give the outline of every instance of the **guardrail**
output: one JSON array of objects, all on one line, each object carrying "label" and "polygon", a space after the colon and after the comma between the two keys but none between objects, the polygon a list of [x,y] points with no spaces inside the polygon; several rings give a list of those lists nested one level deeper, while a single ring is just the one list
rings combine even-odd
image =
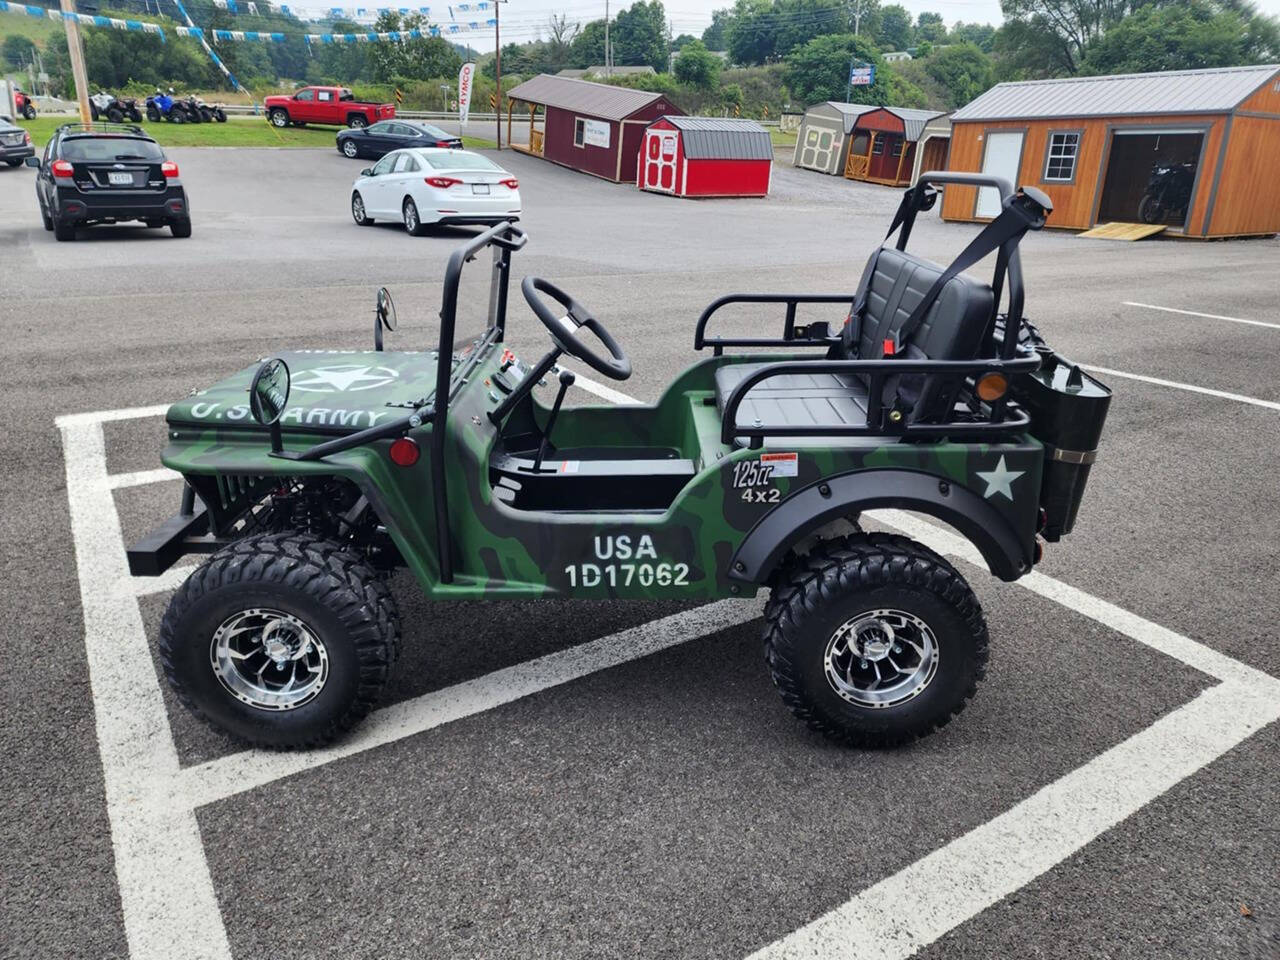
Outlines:
[{"label": "guardrail", "polygon": [[[403,109],[397,108],[396,116],[405,119],[411,119],[458,122],[458,112]],[[224,110],[230,115],[263,115],[262,109],[251,105],[222,103]],[[494,122],[500,118],[498,114],[491,112],[470,112],[467,123]],[[767,127],[777,127],[781,121],[774,119],[756,119],[757,123]],[[515,122],[527,124],[527,118],[522,119],[518,114]]]}]

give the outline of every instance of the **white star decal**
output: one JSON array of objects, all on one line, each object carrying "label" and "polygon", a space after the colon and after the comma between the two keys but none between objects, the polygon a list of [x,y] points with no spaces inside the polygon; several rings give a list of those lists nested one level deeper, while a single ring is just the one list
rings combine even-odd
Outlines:
[{"label": "white star decal", "polygon": [[343,365],[332,367],[321,367],[299,373],[298,377],[292,380],[292,387],[299,390],[314,392],[342,392],[368,390],[391,383],[397,379],[398,375],[396,371],[387,367],[376,367],[353,365]]},{"label": "white star decal", "polygon": [[1009,500],[1013,501],[1012,484],[1014,480],[1023,475],[1026,471],[1012,471],[1007,468],[1005,458],[1002,454],[996,468],[991,471],[977,471],[977,476],[987,484],[987,488],[983,498],[990,498],[997,493],[1003,495]]}]

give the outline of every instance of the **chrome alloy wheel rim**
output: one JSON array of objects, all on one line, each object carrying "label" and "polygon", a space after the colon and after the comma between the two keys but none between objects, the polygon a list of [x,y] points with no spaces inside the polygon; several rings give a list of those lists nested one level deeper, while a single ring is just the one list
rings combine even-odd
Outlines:
[{"label": "chrome alloy wheel rim", "polygon": [[357,147],[353,141],[348,140],[344,142],[343,152],[347,156],[351,158],[355,157],[357,153]]},{"label": "chrome alloy wheel rim", "polygon": [[357,195],[353,197],[352,204],[353,217],[358,222],[364,221],[365,215],[365,211],[361,197]]},{"label": "chrome alloy wheel rim", "polygon": [[841,625],[828,641],[824,658],[824,672],[831,687],[841,698],[856,705],[876,709],[890,707],[916,697],[927,688],[936,674],[939,657],[937,640],[931,628],[920,618],[900,610],[880,609],[862,613]]},{"label": "chrome alloy wheel rim", "polygon": [[273,711],[292,710],[312,700],[321,692],[327,680],[329,667],[327,651],[316,635],[301,619],[280,611],[264,608],[242,610],[226,619],[214,633],[210,649],[211,665],[223,686],[236,699],[258,709]]},{"label": "chrome alloy wheel rim", "polygon": [[405,223],[407,230],[412,231],[416,229],[417,223],[417,215],[416,206],[412,203],[408,203],[405,208],[404,215]]}]

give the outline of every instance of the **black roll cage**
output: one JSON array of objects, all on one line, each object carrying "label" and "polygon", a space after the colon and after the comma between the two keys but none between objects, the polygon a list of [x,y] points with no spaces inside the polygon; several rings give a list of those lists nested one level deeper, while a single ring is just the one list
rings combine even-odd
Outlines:
[{"label": "black roll cage", "polygon": [[[1040,357],[1033,351],[1017,351],[1018,336],[1024,323],[1023,311],[1025,292],[1017,244],[999,248],[992,281],[994,300],[984,343],[991,346],[1006,276],[1010,298],[1004,326],[1016,333],[1000,339],[998,356],[967,361],[889,359],[869,360],[793,360],[767,364],[741,380],[727,398],[722,417],[721,442],[730,446],[736,437],[747,436],[752,447],[761,447],[765,436],[876,436],[998,438],[1019,434],[1031,424],[1029,414],[1004,398],[978,408],[984,419],[935,423],[909,423],[902,417],[896,423],[885,416],[882,394],[886,378],[911,373],[926,378],[945,376],[979,377],[988,373],[1016,374],[1032,372],[1040,366]],[[824,294],[731,294],[716,299],[702,312],[695,329],[694,350],[712,346],[714,356],[722,356],[725,347],[836,347],[841,339],[823,322],[797,327],[795,314],[799,303],[847,303],[853,311],[859,292]],[[762,382],[780,376],[813,373],[866,375],[869,382],[866,422],[860,424],[798,426],[782,424],[764,424],[741,428],[737,424],[738,408],[748,392]],[[918,212],[932,208],[937,198],[933,183],[996,188],[1006,206],[1015,196],[1010,181],[987,173],[925,172],[914,186],[907,189],[886,239],[898,230],[896,250],[905,251]],[[712,315],[732,303],[786,303],[783,338],[706,338],[706,327]]]}]

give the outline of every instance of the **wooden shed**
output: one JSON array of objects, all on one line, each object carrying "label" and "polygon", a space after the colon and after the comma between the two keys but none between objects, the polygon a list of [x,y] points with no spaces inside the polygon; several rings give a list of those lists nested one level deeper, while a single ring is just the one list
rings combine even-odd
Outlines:
[{"label": "wooden shed", "polygon": [[808,108],[800,122],[793,161],[794,166],[834,175],[844,174],[852,132],[857,118],[864,113],[876,110],[876,106],[828,101]]},{"label": "wooden shed", "polygon": [[892,107],[879,107],[858,115],[853,122],[844,172],[845,178],[895,186],[906,185],[912,182],[917,154],[927,147],[936,158],[945,162],[947,132],[936,124],[927,144],[920,144],[930,123],[946,117],[939,111]]},{"label": "wooden shed", "polygon": [[[949,170],[995,172],[1016,184],[1038,185],[1055,203],[1047,225],[1082,230],[1108,221],[1163,223],[1169,232],[1194,238],[1270,234],[1280,231],[1280,179],[1276,165],[1280,152],[1280,65],[1267,65],[999,84],[953,114]],[[947,220],[988,220],[1000,211],[994,189],[951,186],[946,189],[941,214]]]},{"label": "wooden shed", "polygon": [[638,184],[640,189],[688,197],[730,197],[767,196],[770,187],[773,155],[772,141],[768,132],[754,120],[674,116],[664,116],[648,126],[642,143]]},{"label": "wooden shed", "polygon": [[[637,174],[637,159],[646,126],[662,115],[678,115],[682,112],[661,94],[571,78],[542,74],[520,84],[508,92],[508,142],[518,150],[616,182],[635,182]],[[527,114],[527,142],[519,143],[521,131],[514,128],[515,115]]]}]

